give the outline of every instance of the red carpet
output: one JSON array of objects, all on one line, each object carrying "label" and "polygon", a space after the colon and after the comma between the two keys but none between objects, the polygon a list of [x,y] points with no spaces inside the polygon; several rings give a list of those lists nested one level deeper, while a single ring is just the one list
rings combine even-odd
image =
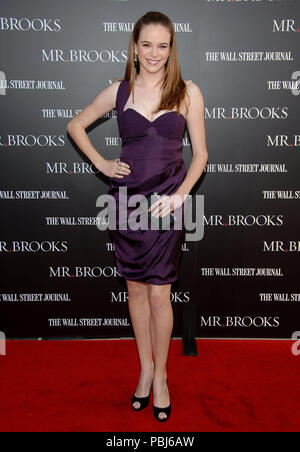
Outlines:
[{"label": "red carpet", "polygon": [[144,412],[132,412],[130,404],[131,396],[136,387],[139,369],[134,340],[93,341],[7,341],[7,356],[0,356],[0,432],[183,432],[239,432],[270,431],[293,432],[300,430],[300,358],[291,354],[291,341],[281,341],[197,340],[199,357],[183,357],[181,340],[172,340],[168,365],[168,380],[173,409],[168,423],[159,423],[153,417],[151,405]]}]

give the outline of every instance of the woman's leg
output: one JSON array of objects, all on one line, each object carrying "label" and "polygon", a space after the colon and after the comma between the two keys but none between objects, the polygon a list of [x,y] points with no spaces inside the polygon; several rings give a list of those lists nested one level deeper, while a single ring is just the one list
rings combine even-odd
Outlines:
[{"label": "woman's leg", "polygon": [[[135,336],[140,362],[140,376],[137,388],[135,393],[136,397],[145,397],[149,395],[150,390],[153,379],[154,368],[153,365],[153,357],[150,327],[150,309],[148,297],[148,284],[136,281],[126,280],[128,289],[128,303],[131,321]],[[138,409],[140,406],[139,402],[135,402],[134,407]]]},{"label": "woman's leg", "polygon": [[[174,319],[170,296],[171,290],[171,284],[161,285],[155,285],[149,284],[148,286],[150,307],[151,321],[150,319],[151,328],[152,348],[154,357],[155,367],[154,377],[153,381],[154,405],[161,408],[164,408],[168,406],[170,402],[170,398],[167,383],[166,385],[167,372],[166,368],[171,336],[174,324]],[[160,419],[167,417],[165,413],[160,413]]]}]

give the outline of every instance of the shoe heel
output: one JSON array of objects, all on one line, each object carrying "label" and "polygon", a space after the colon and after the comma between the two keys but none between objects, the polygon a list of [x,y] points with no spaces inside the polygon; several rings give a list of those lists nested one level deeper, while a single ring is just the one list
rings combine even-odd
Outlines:
[{"label": "shoe heel", "polygon": [[[145,397],[139,398],[141,397],[137,397],[134,395],[132,396],[132,409],[135,411],[140,411],[147,407],[148,407],[152,389],[153,381],[152,382],[150,389],[149,395]],[[140,406],[139,408],[135,408],[133,405],[136,401],[137,402],[141,405]],[[153,366],[154,369],[154,364],[152,364]]]}]

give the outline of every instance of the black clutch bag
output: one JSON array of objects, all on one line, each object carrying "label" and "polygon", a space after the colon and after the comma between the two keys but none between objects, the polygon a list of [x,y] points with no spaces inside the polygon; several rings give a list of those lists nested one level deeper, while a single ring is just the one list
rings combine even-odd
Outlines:
[{"label": "black clutch bag", "polygon": [[175,224],[176,218],[173,212],[170,213],[170,214],[163,217],[157,217],[157,218],[153,216],[151,211],[148,211],[148,210],[154,202],[161,198],[161,194],[160,196],[157,192],[151,192],[146,198],[145,196],[145,201],[141,203],[141,208],[147,213],[149,218],[151,219],[151,223],[155,226],[155,229],[162,230],[166,230],[173,226]]}]

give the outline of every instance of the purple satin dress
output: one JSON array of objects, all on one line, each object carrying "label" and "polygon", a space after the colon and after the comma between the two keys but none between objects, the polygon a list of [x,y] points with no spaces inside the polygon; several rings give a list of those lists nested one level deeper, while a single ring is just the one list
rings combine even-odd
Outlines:
[{"label": "purple satin dress", "polygon": [[[122,80],[118,89],[116,101],[116,107],[120,134],[122,141],[120,160],[129,164],[132,172],[122,178],[110,178],[110,188],[108,194],[114,196],[118,210],[119,194],[119,188],[126,187],[128,198],[134,194],[141,194],[146,196],[154,192],[170,195],[176,192],[186,175],[186,169],[182,157],[182,144],[186,121],[183,115],[172,111],[161,114],[152,122],[133,108],[124,108],[129,97],[126,93],[129,84],[128,80]],[[179,265],[185,233],[183,219],[181,228],[177,230],[172,226],[165,230],[150,229],[144,230],[118,229],[119,217],[117,213],[116,230],[109,230],[114,244],[117,269],[120,275],[129,280],[138,281],[159,285],[171,283],[177,280],[179,275]],[[128,215],[138,207],[127,207]],[[180,209],[183,218],[183,207]]]}]

